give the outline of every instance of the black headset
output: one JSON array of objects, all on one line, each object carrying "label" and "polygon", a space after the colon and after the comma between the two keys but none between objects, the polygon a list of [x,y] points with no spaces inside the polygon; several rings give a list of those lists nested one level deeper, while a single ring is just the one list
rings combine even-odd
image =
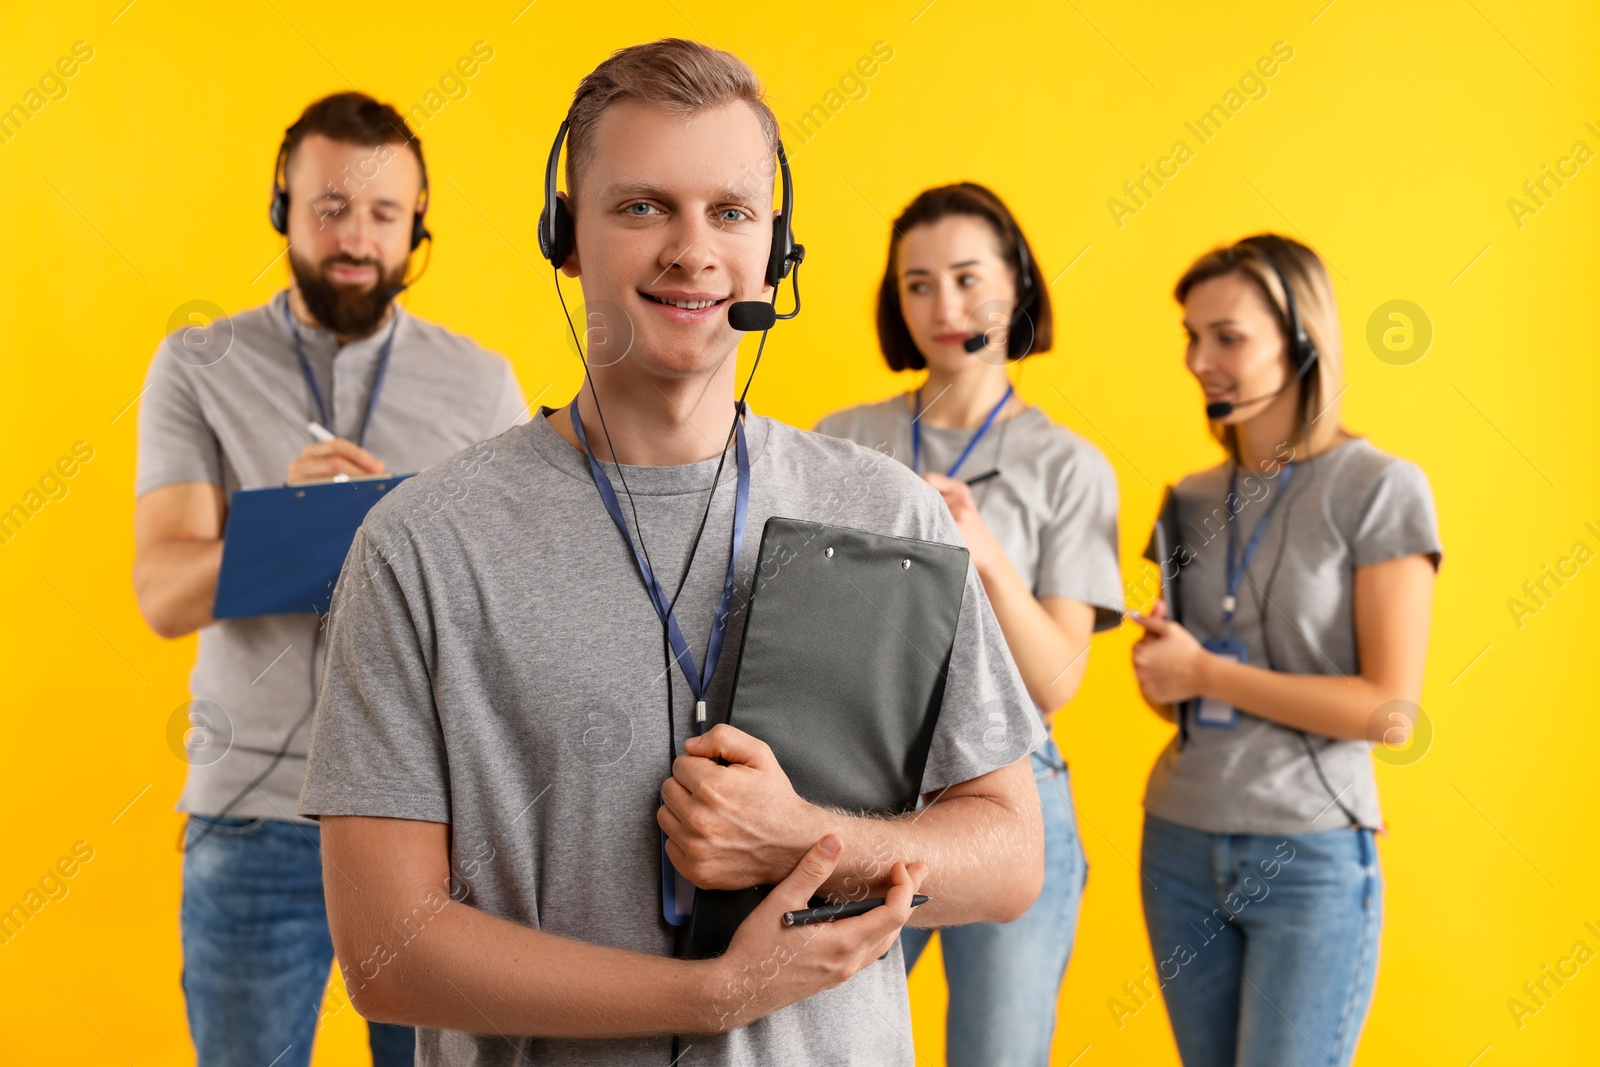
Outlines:
[{"label": "black headset", "polygon": [[[545,202],[538,221],[538,240],[541,253],[558,270],[572,252],[575,239],[574,219],[568,203],[559,197],[557,189],[560,153],[570,125],[569,118],[562,121],[549,155],[545,177]],[[805,247],[795,242],[792,230],[792,219],[794,194],[791,173],[784,148],[779,141],[776,150],[781,179],[782,197],[780,210],[774,215],[771,248],[765,274],[767,285],[775,289],[804,258]]]},{"label": "black headset", "polygon": [[1013,217],[1011,225],[1017,251],[1019,298],[1008,330],[1007,353],[1009,359],[1019,359],[1029,354],[1034,342],[1033,319],[1028,318],[1028,332],[1025,340],[1019,340],[1017,328],[1026,316],[1027,309],[1036,303],[1037,298],[1030,254],[1026,239]]},{"label": "black headset", "polygon": [[[1270,393],[1239,402],[1219,401],[1206,406],[1207,419],[1216,420],[1225,418],[1238,408],[1250,406],[1276,398],[1299,382],[1317,362],[1319,355],[1318,348],[1305,329],[1299,314],[1293,290],[1286,275],[1266,247],[1267,240],[1281,240],[1268,233],[1241,240],[1238,244],[1251,247],[1277,276],[1284,294],[1288,354],[1294,373],[1279,388]],[[1311,396],[1309,391],[1302,391],[1300,398],[1302,424],[1309,425]]]},{"label": "black headset", "polygon": [[[1018,360],[1028,355],[1033,347],[1034,335],[1032,318],[1028,319],[1029,329],[1025,340],[1020,337],[1017,328],[1027,315],[1027,309],[1038,301],[1028,245],[1019,225],[1007,210],[1010,231],[1017,251],[1017,301],[1007,325],[1007,360]],[[963,342],[963,348],[970,354],[976,353],[988,344],[987,329]],[[988,189],[975,183],[962,183],[965,187],[978,189],[998,203],[998,198]]]},{"label": "black headset", "polygon": [[1249,244],[1278,277],[1285,299],[1289,352],[1291,363],[1297,375],[1304,372],[1318,357],[1319,353],[1315,343],[1305,329],[1299,314],[1293,289],[1286,275],[1260,238],[1247,238],[1242,243]]},{"label": "black headset", "polygon": [[[274,230],[287,237],[290,204],[286,170],[291,141],[299,124],[298,122],[287,128],[274,165],[272,198],[269,207],[269,219]],[[425,216],[430,198],[427,169],[419,151],[417,156],[421,170],[421,201],[413,217],[410,239],[410,248],[413,252],[426,240],[431,240],[431,234],[425,225]]]},{"label": "black headset", "polygon": [[[1318,348],[1305,329],[1298,310],[1293,288],[1283,270],[1265,246],[1265,242],[1249,239],[1250,244],[1278,277],[1285,299],[1289,353],[1294,372],[1290,382],[1296,382],[1305,377],[1316,363],[1319,355]],[[1302,389],[1300,396],[1301,420],[1308,428],[1311,415],[1310,408],[1312,397],[1310,389]]]}]

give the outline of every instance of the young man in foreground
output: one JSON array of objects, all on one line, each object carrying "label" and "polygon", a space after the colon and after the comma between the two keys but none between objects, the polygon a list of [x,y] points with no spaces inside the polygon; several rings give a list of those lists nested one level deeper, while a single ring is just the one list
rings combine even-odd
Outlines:
[{"label": "young man in foreground", "polygon": [[[728,305],[772,293],[766,281],[777,126],[748,67],[732,56],[686,41],[666,40],[619,51],[582,82],[569,115],[567,180],[576,241],[561,270],[582,280],[586,325],[601,308],[587,382],[574,403],[494,439],[495,461],[478,470],[469,494],[442,507],[429,505],[428,482],[453,475],[450,461],[404,484],[371,512],[350,553],[335,600],[302,814],[322,817],[329,914],[354,1003],[367,1017],[419,1026],[418,1063],[894,1065],[914,1063],[899,929],[1017,918],[1034,900],[1042,878],[1042,837],[1028,754],[1045,736],[970,567],[918,814],[886,819],[835,813],[803,802],[766,746],[725,723],[740,634],[733,625],[705,691],[662,657],[663,629],[633,556],[637,542],[668,595],[690,569],[673,613],[699,665],[724,585],[738,485],[749,490],[730,617],[748,603],[762,524],[773,514],[958,545],[960,535],[937,493],[900,465],[864,449],[747,414],[742,422],[749,463],[720,463],[734,417],[736,346]],[[778,883],[717,960],[677,960],[660,901],[663,830],[673,866],[703,889]],[[867,915],[819,926],[784,928],[778,916],[828,892],[888,899]],[[622,496],[628,543],[603,505],[583,439]],[[698,698],[715,726],[694,738]],[[702,536],[695,535],[719,470]],[[933,898],[912,912],[913,891]]]}]

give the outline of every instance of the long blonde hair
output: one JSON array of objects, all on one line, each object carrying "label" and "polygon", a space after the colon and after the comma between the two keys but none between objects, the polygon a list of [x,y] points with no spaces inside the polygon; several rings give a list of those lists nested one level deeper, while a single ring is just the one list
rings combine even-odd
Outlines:
[{"label": "long blonde hair", "polygon": [[[1340,396],[1342,389],[1342,342],[1335,296],[1326,268],[1314,251],[1297,241],[1276,234],[1262,233],[1210,251],[1195,260],[1178,281],[1173,294],[1181,305],[1195,284],[1237,271],[1255,282],[1273,309],[1287,346],[1292,340],[1283,285],[1273,263],[1281,270],[1291,289],[1302,326],[1317,350],[1316,365],[1301,383],[1301,402],[1297,411],[1296,437],[1304,437],[1312,454],[1321,451],[1339,435]],[[1235,427],[1211,420],[1210,433],[1237,460],[1239,452]]]}]

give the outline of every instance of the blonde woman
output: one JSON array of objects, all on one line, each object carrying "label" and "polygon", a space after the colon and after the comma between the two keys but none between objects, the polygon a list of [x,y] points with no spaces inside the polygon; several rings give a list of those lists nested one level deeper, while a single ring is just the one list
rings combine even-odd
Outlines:
[{"label": "blonde woman", "polygon": [[1293,240],[1265,233],[1200,256],[1175,286],[1188,338],[1186,367],[1202,388],[1213,433],[1228,455],[1220,465],[1185,477],[1174,489],[1178,542],[1161,566],[1178,575],[1178,619],[1158,600],[1132,656],[1144,699],[1178,728],[1152,770],[1146,791],[1141,883],[1149,937],[1178,1047],[1186,1067],[1288,1067],[1350,1063],[1372,994],[1382,910],[1382,887],[1374,836],[1382,824],[1369,749],[1372,741],[1399,741],[1413,725],[1426,656],[1433,581],[1441,556],[1431,491],[1422,471],[1339,426],[1341,351],[1336,307],[1326,270],[1314,252]]}]

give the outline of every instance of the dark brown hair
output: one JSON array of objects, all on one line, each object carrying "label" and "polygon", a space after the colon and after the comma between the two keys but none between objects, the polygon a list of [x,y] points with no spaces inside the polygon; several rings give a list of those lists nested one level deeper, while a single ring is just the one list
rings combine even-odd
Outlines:
[{"label": "dark brown hair", "polygon": [[739,101],[749,104],[759,122],[770,153],[762,178],[768,184],[775,172],[779,133],[777,120],[764,100],[763,88],[749,66],[735,55],[687,39],[665,38],[653,42],[627,47],[614,52],[579,83],[568,116],[566,175],[568,198],[576,196],[576,175],[592,156],[594,127],[603,111],[613,103],[627,98],[678,114],[689,114]]},{"label": "dark brown hair", "polygon": [[391,106],[360,92],[348,91],[329,95],[309,105],[287,132],[283,146],[285,182],[289,162],[298,146],[308,135],[319,134],[337,142],[370,147],[402,143],[410,147],[425,175],[425,166],[421,143],[400,113]]},{"label": "dark brown hair", "polygon": [[[909,229],[955,215],[966,215],[987,221],[998,237],[1001,257],[1013,272],[1019,304],[1030,279],[1033,299],[1017,329],[1012,330],[1008,341],[1007,358],[1014,361],[1032,353],[1050,351],[1053,341],[1052,306],[1040,265],[1009,209],[994,192],[977,183],[963,182],[922,191],[893,222],[889,254],[877,301],[877,330],[881,350],[889,367],[896,371],[925,369],[928,363],[917,348],[904,319],[899,293],[897,266],[899,247]],[[1019,244],[1027,252],[1028,268],[1025,281]]]},{"label": "dark brown hair", "polygon": [[[1323,262],[1313,250],[1294,239],[1262,232],[1203,254],[1185,271],[1174,288],[1174,298],[1182,305],[1196,284],[1234,272],[1254,282],[1274,314],[1287,347],[1290,341],[1286,298],[1274,262],[1289,282],[1303,329],[1318,349],[1317,364],[1301,383],[1301,401],[1297,414],[1297,431],[1306,434],[1313,452],[1338,435],[1342,368],[1342,343],[1337,308],[1331,281]],[[1211,435],[1237,459],[1237,437],[1233,426],[1214,421],[1210,425]],[[1298,369],[1290,356],[1291,371]]]}]

